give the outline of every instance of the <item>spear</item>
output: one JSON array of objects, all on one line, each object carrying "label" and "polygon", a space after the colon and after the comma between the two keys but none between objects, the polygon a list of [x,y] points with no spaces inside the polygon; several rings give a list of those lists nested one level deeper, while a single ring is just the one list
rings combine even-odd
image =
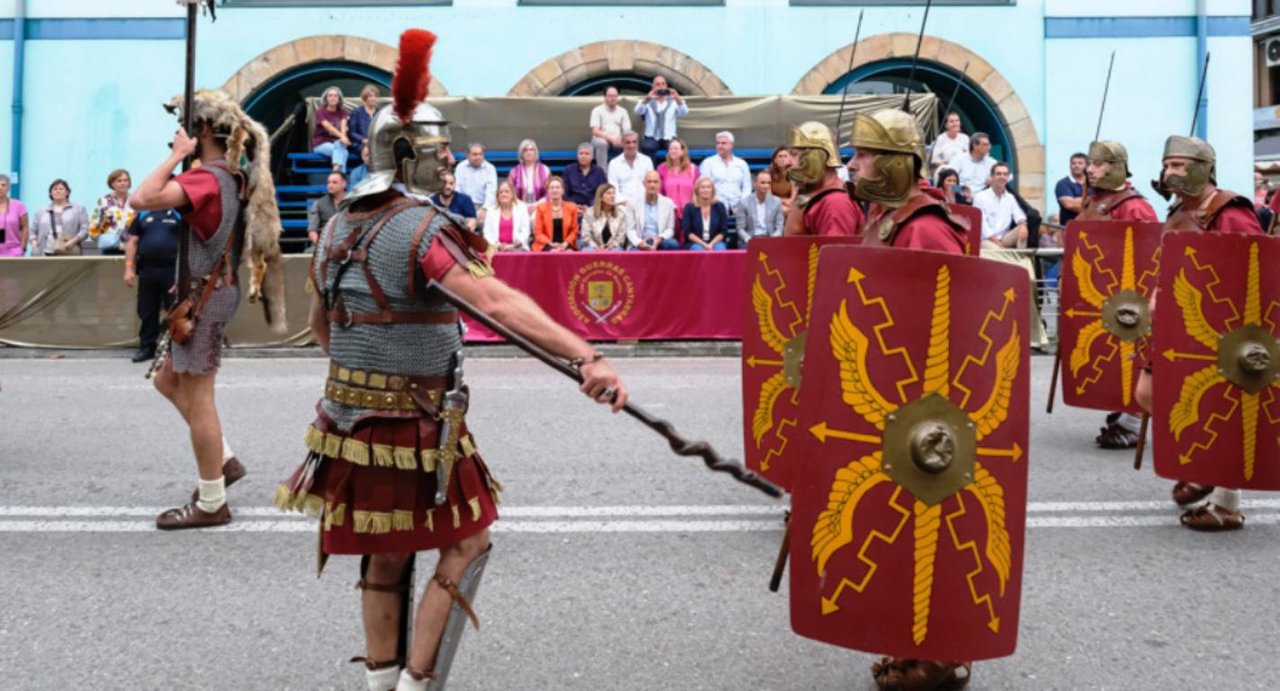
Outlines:
[{"label": "spear", "polygon": [[1115,51],[1112,51],[1107,75],[1104,87],[1104,93],[1103,95],[1094,138],[1095,142],[1099,140],[1109,89],[1115,57]]},{"label": "spear", "polygon": [[945,108],[942,112],[941,123],[945,127],[946,117],[950,112],[958,95],[959,91],[967,72],[970,63],[967,59],[961,71],[960,77],[956,81],[955,87]]},{"label": "spear", "polygon": [[1206,52],[1198,87],[1198,92],[1189,136],[1195,136],[1195,134],[1206,82],[1211,53]]},{"label": "spear", "polygon": [[[845,75],[851,75],[857,51],[860,35],[863,17],[865,9],[859,11],[860,12],[848,66]],[[839,143],[841,136],[841,128],[843,115],[847,101],[849,86],[846,84],[842,91],[842,97],[835,130],[836,148],[839,149]]]},{"label": "spear", "polygon": [[[781,497],[783,493],[781,489],[747,469],[739,462],[722,457],[710,444],[704,441],[690,441],[681,436],[669,421],[656,417],[628,400],[623,408],[625,412],[665,438],[676,455],[701,457],[709,469],[729,474],[738,481],[756,488],[775,498]],[[449,289],[437,281],[431,281],[428,288],[487,328],[567,377],[581,383],[583,378],[578,368],[558,358],[526,338],[518,334]]]},{"label": "spear", "polygon": [[930,10],[932,4],[932,0],[927,0],[917,40],[917,43],[909,75],[906,84],[906,94],[904,100],[903,110],[910,113],[910,102],[911,90],[922,46],[923,38]]}]

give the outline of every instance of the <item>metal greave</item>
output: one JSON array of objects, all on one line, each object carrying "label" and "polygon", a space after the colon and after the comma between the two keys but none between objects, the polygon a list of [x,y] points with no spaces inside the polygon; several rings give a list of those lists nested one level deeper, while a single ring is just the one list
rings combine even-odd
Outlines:
[{"label": "metal greave", "polygon": [[[435,665],[432,671],[435,676],[426,687],[428,691],[443,691],[455,656],[469,617],[455,601],[451,603],[449,614],[437,652]],[[491,546],[467,567],[457,584],[458,590],[469,604],[474,605],[475,597],[486,565],[492,550]]]}]

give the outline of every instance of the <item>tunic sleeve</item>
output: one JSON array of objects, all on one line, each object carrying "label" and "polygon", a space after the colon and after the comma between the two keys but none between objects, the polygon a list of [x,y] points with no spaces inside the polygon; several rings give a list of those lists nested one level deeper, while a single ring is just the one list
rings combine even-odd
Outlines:
[{"label": "tunic sleeve", "polygon": [[221,190],[216,177],[211,171],[195,168],[179,175],[174,179],[182,188],[189,200],[188,204],[177,209],[201,241],[208,241],[217,232],[222,220]]}]

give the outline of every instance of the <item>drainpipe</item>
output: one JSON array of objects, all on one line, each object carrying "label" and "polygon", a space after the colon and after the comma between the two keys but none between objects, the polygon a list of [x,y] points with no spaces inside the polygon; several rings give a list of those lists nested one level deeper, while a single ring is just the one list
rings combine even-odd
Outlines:
[{"label": "drainpipe", "polygon": [[[1207,51],[1208,29],[1207,0],[1196,0],[1196,27],[1197,33],[1196,37],[1197,59],[1195,73],[1197,77],[1202,70]],[[1208,83],[1209,78],[1206,73],[1205,78],[1206,85],[1196,105],[1198,114],[1195,136],[1203,140],[1207,140]]]},{"label": "drainpipe", "polygon": [[25,0],[16,0],[15,4],[13,46],[14,55],[13,60],[13,79],[11,149],[11,170],[16,176],[11,185],[11,198],[20,198],[22,150],[22,135],[24,75],[25,35]]}]

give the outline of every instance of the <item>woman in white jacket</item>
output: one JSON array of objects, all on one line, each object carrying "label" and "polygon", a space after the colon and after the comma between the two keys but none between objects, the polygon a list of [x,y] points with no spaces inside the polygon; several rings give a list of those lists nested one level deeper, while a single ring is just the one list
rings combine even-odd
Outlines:
[{"label": "woman in white jacket", "polygon": [[503,181],[498,185],[495,195],[496,203],[487,209],[483,229],[483,235],[488,243],[498,251],[528,251],[531,233],[530,213],[528,206],[516,198],[515,190],[509,182]]},{"label": "woman in white jacket", "polygon": [[582,250],[625,250],[627,236],[631,231],[632,214],[626,213],[625,205],[618,203],[616,188],[611,184],[604,184],[597,187],[594,205],[585,212],[580,228],[579,241]]}]

